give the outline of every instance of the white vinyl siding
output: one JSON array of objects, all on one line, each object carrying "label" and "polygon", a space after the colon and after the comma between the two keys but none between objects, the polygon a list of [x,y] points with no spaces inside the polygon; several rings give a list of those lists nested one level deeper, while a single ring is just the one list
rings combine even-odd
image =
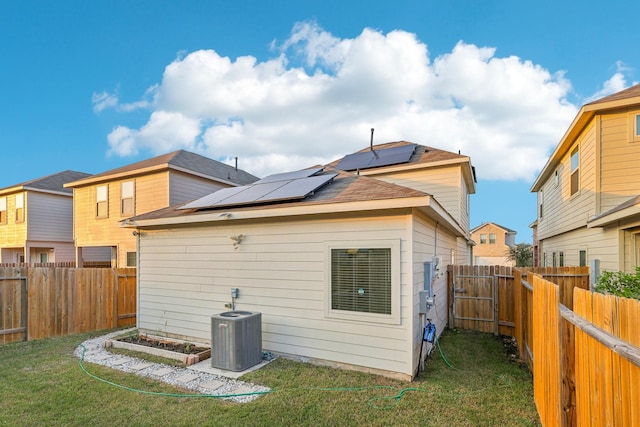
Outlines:
[{"label": "white vinyl siding", "polygon": [[[239,288],[241,297],[236,300],[236,309],[261,312],[263,324],[263,348],[267,350],[412,375],[414,362],[411,356],[410,307],[415,303],[409,290],[412,264],[406,248],[407,216],[313,220],[276,223],[227,223],[212,227],[199,227],[160,231],[145,230],[140,240],[140,260],[139,327],[143,330],[206,341],[210,340],[210,318],[212,314],[228,310],[224,305],[230,301],[230,288]],[[348,240],[357,242],[370,240],[372,235],[381,240],[400,240],[400,300],[399,321],[395,324],[328,318],[326,314],[327,277],[326,242]],[[235,250],[229,235],[246,236]]]},{"label": "white vinyl siding", "polygon": [[541,189],[544,195],[544,213],[538,224],[538,239],[543,240],[551,236],[586,226],[587,219],[595,214],[596,193],[595,166],[596,159],[595,152],[595,126],[592,122],[585,130],[578,140],[580,151],[580,192],[571,196],[571,151],[567,152],[558,167],[561,185],[555,185],[553,174],[545,181]]},{"label": "white vinyl siding", "polygon": [[226,185],[201,178],[196,177],[173,171],[172,171],[169,178],[170,196],[170,205],[181,203],[199,198],[212,193],[222,188],[230,187]]},{"label": "white vinyl siding", "polygon": [[542,244],[542,250],[548,254],[547,261],[548,265],[551,265],[553,252],[564,252],[564,266],[580,266],[580,250],[587,250],[587,266],[594,259],[600,260],[600,265],[602,270],[609,270],[616,271],[624,267],[619,265],[618,253],[610,248],[617,248],[619,244],[618,231],[614,228],[597,228],[589,229],[584,228],[572,231],[559,236],[547,239]]},{"label": "white vinyl siding", "polygon": [[73,200],[71,196],[67,196],[30,192],[28,199],[29,222],[28,220],[29,240],[44,241],[73,242]]},{"label": "white vinyl siding", "polygon": [[433,196],[440,205],[455,219],[456,219],[465,230],[469,230],[469,213],[467,191],[462,174],[461,167],[458,165],[416,170],[410,170],[402,172],[396,172],[385,174],[379,174],[371,175],[378,179],[422,191]]}]

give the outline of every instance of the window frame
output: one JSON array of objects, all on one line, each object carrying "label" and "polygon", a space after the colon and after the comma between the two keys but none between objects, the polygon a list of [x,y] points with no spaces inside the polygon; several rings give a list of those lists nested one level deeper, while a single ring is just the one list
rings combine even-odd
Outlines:
[{"label": "window frame", "polygon": [[[326,285],[325,294],[325,317],[335,319],[390,324],[400,324],[401,276],[401,264],[400,243],[400,239],[387,239],[383,240],[330,241],[325,243],[325,281]],[[391,313],[387,314],[332,309],[332,249],[390,249],[390,265],[391,269],[390,278],[390,295],[391,299],[390,303]]]},{"label": "window frame", "polygon": [[485,233],[483,234],[481,233],[479,238],[480,242],[480,244],[486,244],[487,242],[487,234]]},{"label": "window frame", "polygon": [[[24,223],[25,219],[25,194],[23,193],[19,193],[15,195],[15,223]],[[18,202],[20,199],[20,203]]]},{"label": "window frame", "polygon": [[587,251],[585,250],[579,250],[579,266],[583,267],[587,265]]},{"label": "window frame", "polygon": [[[135,251],[127,251],[125,255],[126,257],[126,267],[129,268],[136,268],[137,266],[137,252]],[[130,261],[133,261],[133,264],[130,263]]]},{"label": "window frame", "polygon": [[[135,215],[135,180],[122,181],[120,187],[121,191],[120,198],[120,216],[130,216]],[[125,185],[131,184],[131,194],[125,197]],[[130,200],[130,211],[125,211],[125,202]]]},{"label": "window frame", "polygon": [[3,196],[1,197],[0,198],[0,225],[4,225],[8,223],[8,203],[7,196]]},{"label": "window frame", "polygon": [[496,244],[497,234],[495,233],[489,233],[489,244]]},{"label": "window frame", "polygon": [[628,113],[628,128],[629,142],[633,143],[636,142],[640,142],[640,112],[636,110],[637,111],[632,111]]},{"label": "window frame", "polygon": [[[576,145],[570,152],[570,161],[569,159],[570,167],[570,196],[572,197],[580,193],[580,146]],[[574,168],[574,155],[576,160],[576,164]]]},{"label": "window frame", "polygon": [[[109,217],[109,184],[104,184],[102,185],[97,185],[95,188],[95,217],[98,219],[105,219]],[[100,189],[104,188],[105,194],[104,200],[101,199]],[[104,209],[105,213],[101,215],[101,206],[104,202]]]}]

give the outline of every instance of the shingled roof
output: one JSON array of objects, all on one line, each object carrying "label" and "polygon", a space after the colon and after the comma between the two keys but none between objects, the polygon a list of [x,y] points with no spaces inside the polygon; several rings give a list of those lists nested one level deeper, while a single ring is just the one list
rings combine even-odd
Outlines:
[{"label": "shingled roof", "polygon": [[249,206],[225,207],[198,209],[178,209],[185,204],[176,205],[140,215],[130,219],[133,221],[196,215],[210,213],[217,210],[230,211],[265,210],[284,207],[291,208],[297,207],[343,203],[393,199],[431,196],[426,193],[406,187],[385,182],[377,179],[335,170],[326,170],[321,174],[337,173],[336,177],[326,185],[315,191],[309,196],[301,200],[291,201],[277,201],[272,203]]},{"label": "shingled roof", "polygon": [[87,178],[71,183],[71,187],[99,181],[112,178],[118,176],[125,176],[133,174],[164,169],[177,169],[187,171],[216,180],[224,181],[239,185],[244,185],[249,184],[258,180],[255,176],[245,171],[198,154],[183,150],[178,150],[173,152],[151,158],[93,175]]},{"label": "shingled roof", "polygon": [[640,84],[636,85],[628,88],[621,91],[586,104],[584,105],[590,105],[609,102],[614,101],[628,99],[638,97],[640,97]]},{"label": "shingled roof", "polygon": [[68,170],[61,172],[27,181],[0,189],[0,194],[4,194],[12,192],[31,190],[45,192],[57,192],[72,195],[73,191],[72,189],[64,187],[64,184],[91,176],[87,173]]},{"label": "shingled roof", "polygon": [[[373,150],[381,150],[403,146],[412,144],[417,146],[414,153],[405,165],[413,165],[435,163],[444,161],[455,160],[466,161],[469,157],[463,155],[431,147],[413,143],[408,141],[397,141],[374,145]],[[326,166],[334,168],[343,158],[341,158],[330,163]],[[356,153],[368,152],[372,147],[366,147]],[[394,167],[398,165],[390,165]]]}]

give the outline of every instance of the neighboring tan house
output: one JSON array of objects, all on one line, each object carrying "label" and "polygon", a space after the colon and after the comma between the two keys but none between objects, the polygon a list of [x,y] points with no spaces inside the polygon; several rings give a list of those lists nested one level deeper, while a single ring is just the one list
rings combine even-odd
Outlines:
[{"label": "neighboring tan house", "polygon": [[244,171],[197,154],[182,150],[173,152],[73,181],[64,186],[73,190],[74,237],[76,249],[76,262],[78,267],[89,265],[104,265],[116,267],[136,267],[136,238],[131,231],[120,227],[120,222],[130,217],[194,199],[223,188],[247,184],[257,181],[256,177]]},{"label": "neighboring tan house", "polygon": [[75,261],[73,234],[73,194],[71,190],[63,187],[65,183],[89,176],[89,174],[67,170],[65,171],[0,189],[0,263],[38,263],[71,262]]},{"label": "neighboring tan house", "polygon": [[474,265],[494,265],[515,266],[515,260],[509,260],[509,252],[511,248],[515,246],[515,239],[516,231],[492,222],[488,222],[480,225],[471,230],[471,238],[476,244],[473,250]]},{"label": "neighboring tan house", "polygon": [[587,104],[582,107],[531,188],[538,198],[537,235],[539,242],[540,263],[545,266],[579,266],[589,265],[597,259],[602,270],[633,272],[640,262],[640,84],[630,88]]},{"label": "neighboring tan house", "polygon": [[[211,342],[211,316],[232,309],[262,313],[262,349],[282,355],[300,357],[316,363],[342,366],[411,380],[418,370],[423,329],[428,316],[437,325],[438,335],[446,327],[447,311],[446,265],[453,263],[462,241],[470,245],[468,228],[458,218],[467,214],[450,214],[435,194],[379,179],[384,169],[399,178],[404,172],[412,186],[427,185],[429,154],[436,151],[416,144],[401,151],[398,162],[390,145],[375,146],[377,157],[399,163],[375,165],[380,174],[374,177],[372,168],[361,163],[363,156],[352,158],[360,173],[322,166],[268,177],[246,187],[221,190],[195,201],[136,216],[123,226],[139,235],[138,329],[144,332],[204,342]],[[452,206],[466,206],[468,193],[476,191],[469,157],[454,155],[452,165],[435,162],[436,176],[450,168],[455,178],[441,180],[465,188],[443,194],[456,194],[465,200],[447,201]],[[420,294],[427,288],[435,294],[433,306],[420,305]],[[466,246],[456,261],[469,263]]]}]

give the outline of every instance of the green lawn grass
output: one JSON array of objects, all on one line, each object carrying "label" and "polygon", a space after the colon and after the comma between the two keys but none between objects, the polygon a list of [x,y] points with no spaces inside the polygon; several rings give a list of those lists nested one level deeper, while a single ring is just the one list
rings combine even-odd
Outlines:
[{"label": "green lawn grass", "polygon": [[[415,382],[407,383],[367,374],[314,366],[281,358],[240,379],[270,387],[275,392],[260,397],[250,403],[237,403],[211,398],[181,398],[156,396],[124,390],[96,380],[83,372],[74,353],[76,346],[88,338],[99,334],[86,334],[0,346],[0,425],[95,426],[133,425],[139,426],[370,426],[531,426],[540,424],[533,400],[532,378],[528,369],[509,359],[500,339],[488,334],[454,331],[445,331],[440,342],[446,362],[435,349],[427,363],[427,367]],[[181,390],[157,381],[87,363],[85,367],[93,374],[112,382],[136,389],[179,394]]]}]

